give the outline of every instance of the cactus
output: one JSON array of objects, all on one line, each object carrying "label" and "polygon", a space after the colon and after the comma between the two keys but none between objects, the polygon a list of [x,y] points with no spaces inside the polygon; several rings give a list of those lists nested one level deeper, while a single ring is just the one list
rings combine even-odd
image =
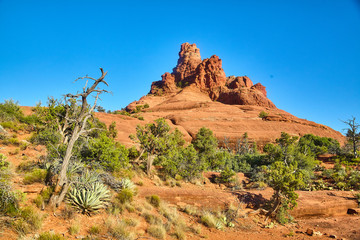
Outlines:
[{"label": "cactus", "polygon": [[73,188],[68,192],[66,200],[70,204],[75,208],[79,210],[83,214],[90,215],[97,212],[101,209],[107,207],[110,200],[111,195],[109,190],[106,186],[102,184],[97,182],[98,183],[91,183],[90,187],[79,189]]}]

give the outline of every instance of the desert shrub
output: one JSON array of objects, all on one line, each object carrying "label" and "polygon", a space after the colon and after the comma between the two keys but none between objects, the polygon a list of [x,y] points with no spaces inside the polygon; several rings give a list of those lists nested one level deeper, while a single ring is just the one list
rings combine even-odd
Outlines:
[{"label": "desert shrub", "polygon": [[49,232],[44,232],[39,234],[38,240],[65,240],[67,239],[60,234]]},{"label": "desert shrub", "polygon": [[291,216],[286,212],[290,209],[293,209],[297,204],[298,194],[294,191],[299,189],[305,185],[303,181],[303,176],[301,172],[297,168],[297,164],[291,165],[286,165],[284,162],[278,161],[272,164],[267,175],[267,181],[270,187],[274,188],[274,193],[271,200],[272,204],[272,207],[269,213],[269,215],[275,212],[276,218],[279,222],[283,224],[292,219],[288,216]]},{"label": "desert shrub", "polygon": [[88,148],[82,152],[82,156],[88,161],[94,161],[100,164],[101,166],[110,171],[118,171],[128,166],[129,161],[128,156],[128,150],[122,145],[116,142],[111,138],[102,133],[99,138],[90,139]]},{"label": "desert shrub", "polygon": [[147,222],[150,224],[162,224],[162,220],[157,216],[149,212],[144,212],[142,215],[146,221]]},{"label": "desert shrub", "polygon": [[26,207],[22,209],[21,209],[19,213],[19,218],[12,223],[12,225],[15,231],[20,235],[25,235],[33,231],[40,229],[42,225],[43,220],[43,216],[34,209],[34,208],[30,207]]},{"label": "desert shrub", "polygon": [[267,112],[263,111],[261,111],[258,116],[260,118],[264,118],[268,116],[269,114]]},{"label": "desert shrub", "polygon": [[2,141],[2,142],[4,145],[8,145],[19,146],[20,145],[20,141],[15,137],[10,137],[12,138],[7,138]]},{"label": "desert shrub", "polygon": [[4,122],[8,121],[8,122],[12,121],[12,122],[21,120],[24,116],[19,106],[18,102],[13,102],[15,101],[11,99],[9,100],[5,100],[4,103],[0,103],[0,122]]},{"label": "desert shrub", "polygon": [[43,145],[47,145],[45,146],[52,145],[56,145],[60,142],[61,138],[60,134],[54,129],[50,128],[46,128],[44,129],[36,131],[38,132],[33,133],[30,139],[30,142],[34,144]]},{"label": "desert shrub", "polygon": [[166,234],[166,230],[163,225],[151,225],[147,230],[148,234],[155,238],[160,239],[164,239]]},{"label": "desert shrub", "polygon": [[90,227],[89,232],[91,234],[96,235],[100,233],[101,231],[101,227],[97,225],[93,225],[95,226]]},{"label": "desert shrub", "polygon": [[316,136],[312,134],[306,134],[299,139],[299,146],[302,150],[302,152],[309,151],[316,156],[325,153],[329,153],[336,154],[340,152],[340,145],[338,141],[334,139],[325,137],[322,137]]},{"label": "desert shrub", "polygon": [[6,157],[2,154],[0,154],[0,215],[4,214],[7,215],[15,215],[18,210],[18,197],[12,189],[11,185],[10,185],[9,181],[11,174],[9,169],[10,163],[6,161]]},{"label": "desert shrub", "polygon": [[196,216],[198,214],[198,210],[195,206],[189,205],[187,205],[180,210],[182,211],[189,215]]},{"label": "desert shrub", "polygon": [[137,219],[129,218],[127,219],[125,219],[123,220],[126,225],[131,227],[135,227],[139,225],[139,221]]},{"label": "desert shrub", "polygon": [[172,235],[177,239],[182,240],[186,240],[186,235],[183,229],[179,227],[175,227],[174,230],[173,234]]},{"label": "desert shrub", "polygon": [[147,199],[150,204],[157,208],[160,206],[161,200],[159,196],[157,195],[150,195],[152,196],[148,196]]},{"label": "desert shrub", "polygon": [[212,131],[208,128],[202,127],[197,133],[195,138],[192,142],[192,143],[194,147],[198,152],[199,157],[200,161],[206,163],[208,168],[212,169],[216,169],[218,165],[216,160],[216,150],[218,146],[218,142]]},{"label": "desert shrub", "polygon": [[18,210],[18,199],[17,195],[13,192],[11,187],[8,183],[0,181],[0,216],[1,214],[10,215],[14,215]]},{"label": "desert shrub", "polygon": [[125,203],[132,202],[134,194],[134,192],[130,189],[124,188],[126,189],[122,189],[117,195],[116,198],[119,202],[123,204]]},{"label": "desert shrub", "polygon": [[80,231],[80,225],[78,223],[74,223],[76,224],[72,224],[69,228],[69,231],[70,235],[74,235],[79,233]]},{"label": "desert shrub", "polygon": [[222,171],[221,172],[219,179],[220,182],[222,183],[226,183],[226,184],[230,183],[234,181],[235,172],[232,170],[228,168],[230,167],[224,167],[226,168]]},{"label": "desert shrub", "polygon": [[359,190],[360,188],[360,171],[353,169],[350,167],[346,167],[342,166],[338,161],[334,166],[333,169],[329,169],[325,170],[322,172],[322,176],[332,181],[332,187],[337,189],[344,190]]},{"label": "desert shrub", "polygon": [[182,179],[189,181],[200,177],[202,171],[206,169],[207,165],[204,157],[200,159],[197,152],[192,144],[188,145],[190,146],[184,147],[178,147],[177,149],[173,149],[168,151],[163,155],[158,158],[159,162],[162,167],[162,172],[166,175],[174,178],[179,177]]},{"label": "desert shrub", "polygon": [[200,219],[201,223],[210,228],[215,228],[217,223],[217,219],[216,218],[213,214],[209,212],[204,212],[206,213],[202,214]]},{"label": "desert shrub", "polygon": [[127,226],[125,222],[121,221],[119,222],[115,222],[107,221],[106,223],[108,230],[108,231],[111,235],[113,237],[116,239],[126,240],[130,240],[134,239],[133,233],[130,231],[129,231]]},{"label": "desert shrub", "polygon": [[46,202],[47,204],[51,196],[52,191],[53,193],[53,189],[52,187],[48,187],[44,189],[40,191],[40,193],[34,200],[35,205],[39,208],[42,208],[45,204]]},{"label": "desert shrub", "polygon": [[47,170],[43,169],[35,168],[30,172],[26,174],[23,180],[24,184],[31,184],[36,182],[43,183],[45,180],[47,174]]},{"label": "desert shrub", "polygon": [[0,125],[4,128],[12,130],[15,132],[19,132],[17,131],[25,129],[24,128],[24,126],[17,122],[10,121],[8,122],[1,122]]},{"label": "desert shrub", "polygon": [[67,202],[83,214],[91,215],[108,206],[110,200],[111,194],[107,187],[100,183],[96,182],[96,183],[90,185],[90,186],[78,189],[73,187],[69,191],[66,197]]}]

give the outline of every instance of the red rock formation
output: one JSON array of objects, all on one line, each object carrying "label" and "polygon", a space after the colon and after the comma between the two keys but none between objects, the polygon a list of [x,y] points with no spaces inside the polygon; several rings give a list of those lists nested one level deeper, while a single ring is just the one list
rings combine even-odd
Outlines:
[{"label": "red rock formation", "polygon": [[157,95],[175,93],[183,88],[193,84],[201,91],[208,94],[211,99],[227,104],[248,105],[254,105],[275,108],[277,107],[268,99],[265,87],[259,83],[254,85],[252,81],[247,76],[237,77],[232,76],[227,79],[222,66],[222,61],[218,56],[214,55],[207,59],[201,60],[200,51],[195,44],[183,43],[181,47],[177,66],[173,70],[173,74],[165,73],[162,77],[162,81],[153,82],[150,93]]},{"label": "red rock formation", "polygon": [[226,76],[224,71],[222,68],[222,61],[218,56],[214,55],[212,57],[208,59],[204,59],[198,66],[196,70],[196,74],[195,81],[196,85],[202,90],[208,91],[215,88],[223,86],[226,84]]},{"label": "red rock formation", "polygon": [[254,85],[250,88],[252,89],[256,89],[261,92],[262,92],[265,97],[267,97],[266,87],[261,84],[262,83],[258,83]]},{"label": "red rock formation", "polygon": [[230,89],[238,89],[244,87],[245,87],[249,88],[253,86],[253,82],[247,76],[239,77],[231,76],[227,78],[226,86]]},{"label": "red rock formation", "polygon": [[195,71],[199,64],[202,62],[200,54],[200,50],[196,47],[196,44],[183,43],[180,50],[179,55],[177,66],[173,69],[173,73],[175,76],[176,83],[177,82],[181,81],[194,82],[195,78]]}]

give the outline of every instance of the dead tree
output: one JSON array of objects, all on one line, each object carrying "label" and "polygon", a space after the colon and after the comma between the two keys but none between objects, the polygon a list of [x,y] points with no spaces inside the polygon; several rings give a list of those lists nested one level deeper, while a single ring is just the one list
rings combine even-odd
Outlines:
[{"label": "dead tree", "polygon": [[360,124],[357,123],[355,117],[351,117],[353,118],[342,122],[348,125],[346,136],[347,137],[349,142],[352,146],[352,151],[355,159],[358,157],[357,150],[358,146],[359,148],[360,138],[360,131],[359,133]]},{"label": "dead tree", "polygon": [[[100,68],[102,74],[100,78],[96,79],[88,76],[78,78],[75,81],[82,79],[86,79],[86,83],[84,87],[82,92],[74,95],[70,94],[65,95],[65,102],[73,105],[76,104],[77,100],[81,99],[81,106],[76,108],[70,107],[67,103],[66,112],[63,126],[69,129],[58,129],[63,132],[68,131],[67,139],[65,140],[67,145],[65,155],[63,159],[61,167],[54,190],[49,202],[51,206],[57,207],[63,200],[67,192],[69,187],[69,183],[66,175],[70,160],[73,154],[72,150],[73,150],[74,145],[80,136],[84,136],[91,132],[91,131],[95,129],[87,129],[87,122],[92,115],[93,112],[96,107],[97,100],[99,99],[99,95],[107,91],[103,89],[97,88],[98,84],[103,83],[108,86],[107,82],[104,79],[107,73]],[[87,97],[96,92],[94,103],[91,107],[88,103]],[[91,87],[87,87],[89,79],[94,81]]]}]

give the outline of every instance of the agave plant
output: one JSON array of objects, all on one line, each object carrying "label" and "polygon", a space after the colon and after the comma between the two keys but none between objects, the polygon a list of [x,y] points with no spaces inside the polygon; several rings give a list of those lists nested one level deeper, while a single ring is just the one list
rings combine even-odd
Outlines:
[{"label": "agave plant", "polygon": [[127,178],[123,178],[122,180],[121,178],[121,188],[124,189],[134,190],[135,189],[135,185],[131,180]]},{"label": "agave plant", "polygon": [[67,202],[77,209],[83,214],[90,215],[99,211],[99,210],[108,206],[111,197],[110,190],[106,186],[100,183],[96,182],[97,183],[91,183],[89,187],[80,189],[74,188],[76,187],[71,188],[66,197]]}]

